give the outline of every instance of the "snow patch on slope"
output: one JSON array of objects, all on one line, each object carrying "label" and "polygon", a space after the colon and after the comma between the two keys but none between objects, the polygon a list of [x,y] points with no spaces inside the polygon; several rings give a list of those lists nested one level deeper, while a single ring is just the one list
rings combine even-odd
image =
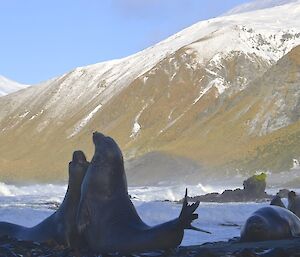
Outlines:
[{"label": "snow patch on slope", "polygon": [[[188,46],[189,49],[193,49],[197,55],[197,59],[202,63],[210,61],[214,62],[218,64],[221,58],[234,52],[242,52],[248,55],[254,55],[262,58],[272,63],[279,60],[284,55],[297,45],[300,44],[300,26],[296,29],[293,28],[289,29],[280,29],[272,26],[259,27],[254,22],[253,24],[225,26],[213,32],[205,39],[196,41]],[[270,27],[274,29],[273,31]]]},{"label": "snow patch on slope", "polygon": [[81,130],[93,117],[100,109],[102,106],[102,104],[100,104],[97,106],[84,118],[76,125],[72,134],[67,137],[68,138],[70,138],[79,133]]},{"label": "snow patch on slope", "polygon": [[217,77],[208,83],[208,84],[205,88],[201,90],[199,96],[193,101],[193,105],[195,105],[208,91],[214,87],[218,90],[218,94],[220,95],[223,94],[228,87],[228,85],[226,85],[225,79],[220,77]]},{"label": "snow patch on slope", "polygon": [[19,115],[20,118],[23,118],[27,116],[27,115],[31,112],[28,111],[24,112],[24,113]]},{"label": "snow patch on slope", "polygon": [[200,93],[198,97],[193,101],[193,105],[194,105],[208,92],[212,87],[213,86],[212,83],[209,83],[207,87],[200,91]]},{"label": "snow patch on slope", "polygon": [[211,82],[218,91],[219,95],[223,94],[228,87],[225,83],[225,82],[224,78],[217,78],[215,79]]},{"label": "snow patch on slope", "polygon": [[141,116],[144,111],[148,106],[148,102],[147,104],[143,106],[142,110],[139,112],[135,118],[132,130],[130,137],[131,138],[135,138],[137,136],[141,129],[141,126],[138,121],[139,121],[140,116]]},{"label": "snow patch on slope", "polygon": [[[33,120],[34,119],[40,115],[42,115],[44,112],[44,110],[41,110],[40,112],[32,116],[31,117],[29,120]],[[28,113],[29,113],[29,112],[28,111]]]}]

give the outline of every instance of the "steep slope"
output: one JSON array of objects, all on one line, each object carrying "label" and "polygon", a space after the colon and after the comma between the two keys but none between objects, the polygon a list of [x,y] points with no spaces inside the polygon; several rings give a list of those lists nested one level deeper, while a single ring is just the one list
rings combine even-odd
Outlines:
[{"label": "steep slope", "polygon": [[253,136],[258,134],[260,136],[254,141],[257,146],[253,150],[253,154],[248,156],[245,161],[250,161],[250,164],[254,169],[259,167],[264,168],[271,167],[275,170],[281,170],[293,167],[293,162],[300,159],[300,144],[299,146],[300,133],[300,45],[283,58],[260,79],[255,82],[254,93],[260,104],[252,107],[259,107],[247,122],[248,128],[248,133]]},{"label": "steep slope", "polygon": [[261,77],[250,83],[246,89],[226,99],[219,110],[212,115],[207,115],[208,119],[197,123],[188,130],[185,131],[184,136],[166,146],[165,150],[197,159],[201,159],[210,166],[221,167],[226,167],[232,171],[232,166],[241,171],[271,170],[276,171],[288,170],[293,167],[293,160],[299,160],[300,154],[300,147],[299,143],[300,135],[300,110],[299,106],[300,100],[300,46],[298,46],[280,60]]},{"label": "steep slope", "polygon": [[26,85],[20,84],[16,82],[4,77],[0,75],[0,97],[14,92],[22,89],[28,87],[28,85]]},{"label": "steep slope", "polygon": [[[250,92],[256,86],[252,82],[259,78],[283,56],[300,43],[300,25],[297,21],[300,13],[300,4],[292,4],[250,13],[222,17],[198,23],[154,46],[127,58],[78,68],[71,72],[35,87],[29,88],[0,98],[0,180],[12,181],[24,179],[40,180],[45,181],[62,179],[73,150],[82,148],[90,157],[92,153],[91,131],[100,130],[116,138],[124,151],[126,158],[138,157],[153,151],[165,152],[162,156],[185,156],[185,164],[189,158],[201,164],[199,170],[208,170],[224,168],[231,169],[248,167],[253,170],[251,159],[255,149],[250,154],[245,144],[258,137],[266,137],[285,126],[294,124],[296,120],[278,118],[278,122],[264,129],[262,123],[265,111],[254,112],[249,127],[240,122],[240,117],[246,117],[247,109],[236,110],[236,120],[232,121],[231,112],[224,111],[235,99],[239,99],[242,92]],[[244,104],[238,102],[231,108],[238,108]],[[246,157],[248,161],[243,166],[242,162]]]}]

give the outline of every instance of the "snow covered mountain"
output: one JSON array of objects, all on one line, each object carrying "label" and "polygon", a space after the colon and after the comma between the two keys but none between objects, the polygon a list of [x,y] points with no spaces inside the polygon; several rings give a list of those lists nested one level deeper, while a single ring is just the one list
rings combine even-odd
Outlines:
[{"label": "snow covered mountain", "polygon": [[251,2],[240,5],[227,12],[225,15],[230,15],[247,12],[255,11],[257,10],[270,8],[287,4],[292,3],[296,3],[300,1],[298,0],[254,0],[256,1],[251,1]]},{"label": "snow covered mountain", "polygon": [[[90,157],[92,153],[91,131],[98,130],[113,136],[121,145],[126,158],[138,157],[148,153],[160,151],[169,156],[180,156],[198,163],[202,170],[251,170],[259,168],[253,161],[258,152],[268,148],[272,143],[274,133],[283,140],[288,140],[278,132],[296,125],[300,116],[296,105],[300,97],[296,88],[292,104],[284,92],[289,90],[289,80],[298,83],[297,62],[286,66],[281,63],[290,62],[298,53],[296,46],[300,44],[300,2],[294,1],[289,4],[251,12],[222,17],[200,22],[147,49],[126,58],[78,68],[59,77],[35,87],[31,88],[0,98],[0,171],[3,179],[14,180],[23,177],[40,180],[61,179],[64,175],[63,170],[69,160],[74,149],[83,149]],[[300,158],[300,149],[296,148],[284,159],[276,158],[279,150],[274,148],[267,157],[274,162],[261,167],[276,170],[287,168],[292,164],[292,159]],[[290,76],[280,78],[287,84],[278,91],[273,82],[283,74],[277,71],[268,76],[274,67],[292,67],[286,72]],[[271,100],[272,92],[276,92],[273,105],[268,101],[259,101],[253,95],[262,94],[255,85],[260,81],[267,81],[267,91],[261,96]],[[266,115],[272,109],[272,115]]]},{"label": "snow covered mountain", "polygon": [[28,87],[28,85],[26,85],[20,84],[16,82],[4,77],[0,75],[0,97],[16,91],[17,91],[26,87]]}]

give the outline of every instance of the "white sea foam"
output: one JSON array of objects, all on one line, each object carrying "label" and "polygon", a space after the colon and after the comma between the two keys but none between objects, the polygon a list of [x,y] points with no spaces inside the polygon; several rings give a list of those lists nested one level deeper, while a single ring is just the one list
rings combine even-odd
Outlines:
[{"label": "white sea foam", "polygon": [[185,193],[185,189],[188,188],[188,192],[189,196],[194,196],[208,193],[217,192],[221,192],[226,188],[220,187],[214,187],[206,185],[207,186],[200,184],[196,185],[179,185],[163,186],[159,186],[129,187],[129,194],[134,198],[143,201],[158,201],[156,200],[165,201],[163,200],[176,201],[182,199]]},{"label": "white sea foam", "polygon": [[0,182],[0,197],[3,196],[23,196],[27,195],[36,196],[48,196],[54,194],[55,194],[59,195],[64,194],[65,191],[67,186],[65,185],[44,184],[27,185],[23,186],[18,186],[7,184]]}]

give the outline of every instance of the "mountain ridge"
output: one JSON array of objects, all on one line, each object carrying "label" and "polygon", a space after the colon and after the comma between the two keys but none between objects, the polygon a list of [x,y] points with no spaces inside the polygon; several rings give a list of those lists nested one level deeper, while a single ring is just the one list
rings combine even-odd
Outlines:
[{"label": "mountain ridge", "polygon": [[5,77],[0,75],[0,97],[17,91],[25,88],[29,86],[30,85],[21,84],[17,82],[11,80]]},{"label": "mountain ridge", "polygon": [[[60,179],[64,177],[62,170],[67,162],[72,151],[79,148],[91,155],[93,151],[90,136],[93,130],[99,130],[114,137],[122,147],[126,159],[140,157],[145,154],[159,151],[173,156],[178,155],[199,162],[199,167],[208,170],[244,170],[251,172],[260,167],[252,163],[251,159],[256,153],[257,144],[263,147],[270,144],[267,139],[260,140],[283,128],[271,129],[260,135],[265,115],[259,116],[253,131],[249,134],[249,125],[238,122],[249,115],[254,119],[247,106],[237,100],[244,91],[256,87],[252,84],[300,43],[300,25],[294,21],[300,14],[300,5],[292,4],[292,13],[286,5],[268,10],[260,10],[261,17],[248,13],[217,18],[198,23],[143,51],[125,58],[79,68],[38,86],[17,92],[12,96],[5,96],[0,99],[0,171],[4,180],[22,179],[47,180]],[[288,167],[289,163],[287,157],[283,162],[261,167],[277,170]],[[230,108],[230,103],[235,102],[243,109]],[[291,123],[283,123],[288,127],[298,122],[296,117]],[[251,107],[255,114],[259,114],[259,108]],[[228,125],[225,120],[232,120]]]}]

